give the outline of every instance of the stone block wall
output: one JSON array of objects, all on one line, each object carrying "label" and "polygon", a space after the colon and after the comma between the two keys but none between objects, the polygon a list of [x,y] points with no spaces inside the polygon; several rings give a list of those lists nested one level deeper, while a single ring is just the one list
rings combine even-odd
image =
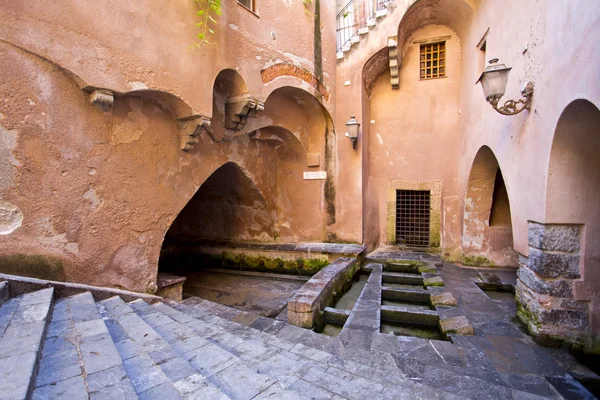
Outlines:
[{"label": "stone block wall", "polygon": [[520,256],[516,294],[518,316],[527,326],[531,334],[540,342],[550,345],[564,342],[577,347],[585,347],[590,334],[588,320],[588,302],[574,300],[573,287],[574,281],[581,278],[580,271],[580,249],[581,225],[565,225],[543,224],[529,221],[528,229],[529,257]]}]

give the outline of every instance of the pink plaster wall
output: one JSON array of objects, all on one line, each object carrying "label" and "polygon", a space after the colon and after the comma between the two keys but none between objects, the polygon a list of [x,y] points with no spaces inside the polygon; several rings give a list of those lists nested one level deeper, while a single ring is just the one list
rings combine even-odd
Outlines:
[{"label": "pink plaster wall", "polygon": [[[323,62],[322,81],[329,92],[328,101],[306,82],[296,77],[280,77],[265,85],[259,72],[274,63],[289,62],[318,75],[314,65],[314,5],[308,14],[301,2],[262,3],[257,18],[232,0],[224,1],[216,43],[188,52],[195,36],[195,7],[192,1],[165,4],[153,2],[91,4],[67,1],[54,2],[51,8],[37,1],[26,6],[17,1],[0,4],[0,92],[5,101],[0,104],[0,177],[0,206],[3,210],[0,220],[0,258],[18,254],[29,254],[59,260],[65,280],[144,291],[154,291],[159,254],[166,231],[204,181],[218,168],[229,161],[238,164],[263,195],[277,227],[289,223],[288,239],[321,241],[325,238],[326,209],[322,182],[298,179],[306,169],[306,152],[324,152],[326,127],[332,128],[328,110],[333,109],[335,69],[332,55],[336,37],[330,21],[336,16],[331,4],[321,6]],[[214,79],[225,66],[239,71],[250,95],[268,103],[264,113],[230,141],[216,142],[205,132],[190,152],[180,150],[180,131],[177,118],[195,114],[212,115]],[[107,88],[116,94],[113,111],[104,112],[89,103],[87,87]],[[253,131],[268,126],[280,127],[296,138],[278,144],[249,138]],[[297,109],[277,110],[287,104],[295,104]],[[299,31],[311,40],[297,41]],[[295,206],[300,200],[309,205],[303,209]],[[216,106],[221,108],[223,99],[217,98]],[[293,179],[284,179],[285,174],[293,174]]]},{"label": "pink plaster wall", "polygon": [[[402,50],[403,66],[400,72],[400,90],[391,90],[389,73],[382,74],[374,84],[370,100],[370,121],[364,121],[370,125],[369,146],[369,178],[373,179],[377,188],[379,215],[379,241],[385,241],[387,212],[386,206],[388,182],[392,180],[425,181],[442,181],[442,209],[446,210],[458,196],[457,175],[457,161],[462,132],[458,129],[459,111],[459,91],[461,79],[461,41],[449,27],[438,25],[429,25],[416,31],[408,38],[406,46]],[[420,45],[412,42],[444,36],[451,36],[446,42],[446,78],[419,80],[419,57]],[[455,221],[446,220],[442,242],[443,252],[454,255],[460,252],[460,226]]]}]

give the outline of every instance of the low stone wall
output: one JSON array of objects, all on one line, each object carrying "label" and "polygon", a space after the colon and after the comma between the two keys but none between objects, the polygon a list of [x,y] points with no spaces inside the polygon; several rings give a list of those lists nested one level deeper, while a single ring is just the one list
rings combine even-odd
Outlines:
[{"label": "low stone wall", "polygon": [[311,329],[316,325],[320,324],[320,312],[325,309],[337,294],[341,293],[345,285],[349,284],[361,265],[356,258],[351,258],[346,257],[339,258],[317,273],[288,301],[288,323],[304,328]]},{"label": "low stone wall", "polygon": [[107,299],[114,296],[118,296],[126,302],[142,299],[148,303],[153,303],[164,300],[163,298],[155,295],[140,293],[117,289],[93,286],[83,284],[53,281],[5,274],[0,274],[0,281],[4,281],[8,282],[10,296],[15,297],[25,293],[37,291],[45,288],[54,287],[54,296],[57,298],[62,298],[81,293],[90,291],[96,301]]},{"label": "low stone wall", "polygon": [[177,273],[178,270],[187,270],[201,268],[219,268],[312,275],[318,272],[340,257],[349,257],[356,258],[361,257],[366,248],[360,245],[346,244],[318,243],[246,243],[232,242],[204,241],[200,242],[181,243],[176,246],[165,250],[161,256],[161,270]]},{"label": "low stone wall", "polygon": [[517,314],[526,325],[533,336],[543,344],[554,345],[564,342],[577,347],[588,347],[591,336],[589,332],[587,302],[575,300],[573,294],[573,281],[581,278],[579,266],[580,262],[581,225],[558,225],[530,222],[528,227],[529,257],[520,257],[516,290]]}]

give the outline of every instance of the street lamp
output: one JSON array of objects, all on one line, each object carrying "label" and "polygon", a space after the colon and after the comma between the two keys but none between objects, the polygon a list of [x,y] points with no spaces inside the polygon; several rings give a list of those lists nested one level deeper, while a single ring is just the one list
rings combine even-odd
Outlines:
[{"label": "street lamp", "polygon": [[347,128],[346,136],[352,141],[353,149],[355,149],[359,131],[360,124],[355,118],[355,116],[351,116],[351,119],[345,124]]},{"label": "street lamp", "polygon": [[532,102],[534,83],[528,82],[522,92],[524,99],[506,101],[503,106],[498,107],[499,100],[504,95],[508,79],[509,72],[512,68],[507,67],[503,64],[497,64],[498,58],[490,60],[490,64],[481,75],[476,84],[481,82],[485,98],[498,113],[505,115],[516,115],[526,109],[530,111]]}]

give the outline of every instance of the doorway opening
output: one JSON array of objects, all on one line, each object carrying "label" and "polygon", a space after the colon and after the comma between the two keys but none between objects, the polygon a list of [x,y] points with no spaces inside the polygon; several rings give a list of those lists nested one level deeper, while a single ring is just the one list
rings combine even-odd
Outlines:
[{"label": "doorway opening", "polygon": [[430,247],[431,200],[431,192],[428,190],[396,190],[396,240],[398,244],[409,247],[427,248]]}]

